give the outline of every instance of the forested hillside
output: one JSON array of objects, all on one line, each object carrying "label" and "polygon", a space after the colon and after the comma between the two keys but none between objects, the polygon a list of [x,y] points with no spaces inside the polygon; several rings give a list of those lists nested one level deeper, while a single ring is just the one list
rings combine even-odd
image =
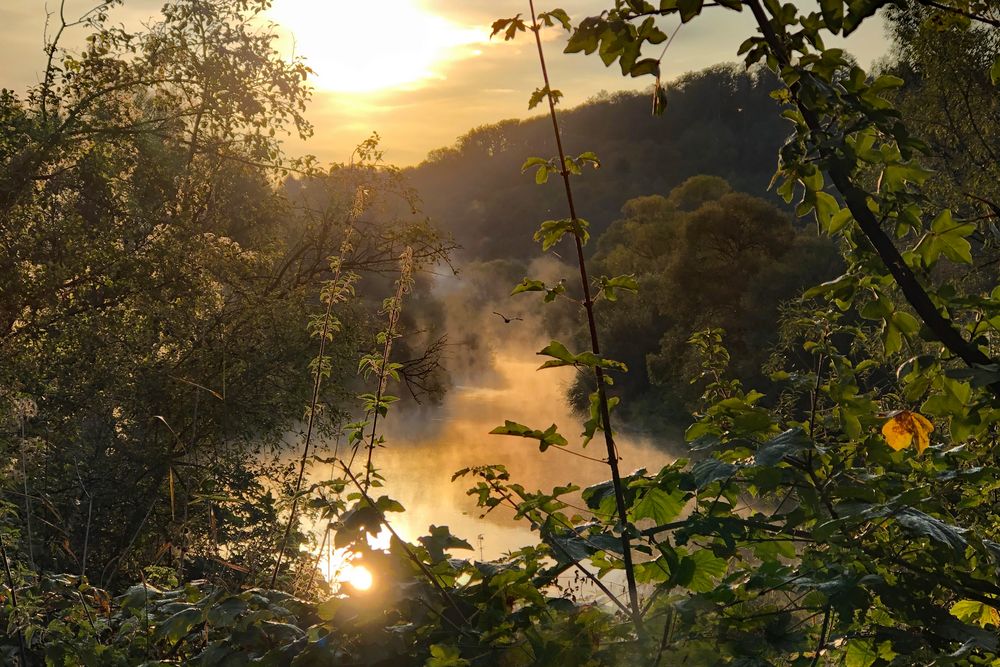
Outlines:
[{"label": "forested hillside", "polygon": [[[665,195],[689,177],[703,174],[723,177],[735,190],[765,197],[774,172],[777,150],[788,136],[788,124],[774,114],[774,101],[769,95],[775,84],[774,78],[761,68],[749,71],[738,65],[722,65],[681,77],[667,87],[669,115],[653,117],[649,93],[600,94],[581,106],[567,110],[563,117],[563,135],[570,151],[593,151],[601,158],[601,170],[582,175],[578,202],[597,235],[618,217],[624,203],[634,197],[655,194]],[[522,162],[548,144],[551,131],[548,118],[542,116],[523,121],[512,120],[477,128],[463,135],[454,146],[433,151],[421,165],[404,172],[421,196],[422,210],[455,236],[467,259],[523,258],[533,252],[532,237],[538,216],[561,217],[566,207],[521,174]]]}]

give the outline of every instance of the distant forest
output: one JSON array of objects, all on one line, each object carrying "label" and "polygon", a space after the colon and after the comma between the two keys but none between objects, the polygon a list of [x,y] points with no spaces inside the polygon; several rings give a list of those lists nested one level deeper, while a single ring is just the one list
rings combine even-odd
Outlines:
[{"label": "distant forest", "polygon": [[[774,113],[774,101],[769,95],[778,85],[773,76],[760,69],[749,71],[732,63],[684,75],[667,88],[669,114],[654,118],[649,94],[638,92],[602,93],[576,108],[562,110],[561,122],[568,152],[594,151],[602,161],[600,171],[583,174],[577,200],[582,216],[590,222],[593,235],[602,233],[619,215],[625,202],[634,197],[655,194],[665,195],[692,175],[713,175],[723,178],[737,191],[764,196],[775,170],[777,150],[790,133],[789,123]],[[537,226],[539,211],[548,217],[561,217],[566,213],[554,190],[536,187],[532,179],[519,173],[526,157],[551,152],[550,120],[541,116],[525,120],[508,120],[470,130],[451,147],[434,150],[423,163],[404,172],[421,197],[423,212],[456,237],[466,259],[489,259],[532,256],[536,251],[531,236]]]}]

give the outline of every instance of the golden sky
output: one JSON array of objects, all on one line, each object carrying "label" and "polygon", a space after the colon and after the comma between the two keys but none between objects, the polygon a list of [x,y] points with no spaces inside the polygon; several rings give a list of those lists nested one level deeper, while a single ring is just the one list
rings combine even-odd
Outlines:
[{"label": "golden sky", "polygon": [[[491,21],[526,11],[527,2],[519,0],[381,0],[378,4],[355,0],[275,0],[269,18],[279,23],[283,53],[302,55],[317,73],[309,117],[315,126],[315,136],[305,145],[290,140],[288,148],[294,154],[312,153],[324,161],[346,161],[354,146],[375,130],[381,135],[387,160],[402,166],[419,163],[430,149],[450,145],[470,128],[504,119],[530,116],[526,99],[540,83],[533,43],[523,35],[513,43],[489,39]],[[754,31],[749,15],[717,9],[682,28],[663,61],[667,79],[720,62],[735,61],[738,44]],[[0,86],[21,92],[37,81],[45,59],[42,52],[46,0],[0,0],[0,62],[5,63]],[[553,86],[564,92],[564,105],[578,104],[600,91],[648,87],[651,78],[623,79],[617,67],[606,69],[598,58],[561,54],[562,31],[550,28],[546,35]],[[866,66],[885,52],[886,42],[880,23],[872,22],[847,40],[846,47]],[[113,22],[133,27],[155,15],[164,0],[127,0],[111,14]],[[576,19],[601,10],[611,0],[566,0],[559,4]],[[67,0],[67,16],[86,10],[93,0]],[[672,18],[661,25],[669,33],[677,23]],[[83,39],[79,28],[65,42]],[[801,6],[813,5],[813,0],[799,0]],[[48,0],[50,10],[58,0]]]}]

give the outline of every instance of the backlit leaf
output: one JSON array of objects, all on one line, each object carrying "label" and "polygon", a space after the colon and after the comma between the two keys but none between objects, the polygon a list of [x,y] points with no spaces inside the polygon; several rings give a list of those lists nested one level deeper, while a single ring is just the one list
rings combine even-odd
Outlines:
[{"label": "backlit leaf", "polygon": [[934,425],[925,417],[917,413],[905,410],[899,412],[885,423],[882,428],[882,432],[887,442],[894,450],[899,451],[909,446],[915,439],[918,453],[922,453],[929,445],[930,440],[929,434],[934,431]]}]

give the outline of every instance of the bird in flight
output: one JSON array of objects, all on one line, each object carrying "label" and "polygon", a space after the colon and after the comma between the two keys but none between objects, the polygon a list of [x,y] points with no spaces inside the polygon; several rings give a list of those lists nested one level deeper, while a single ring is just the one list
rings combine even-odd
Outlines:
[{"label": "bird in flight", "polygon": [[510,317],[504,315],[498,312],[493,311],[493,315],[494,314],[502,318],[506,324],[510,324],[513,321],[524,321],[521,317],[514,316]]}]

